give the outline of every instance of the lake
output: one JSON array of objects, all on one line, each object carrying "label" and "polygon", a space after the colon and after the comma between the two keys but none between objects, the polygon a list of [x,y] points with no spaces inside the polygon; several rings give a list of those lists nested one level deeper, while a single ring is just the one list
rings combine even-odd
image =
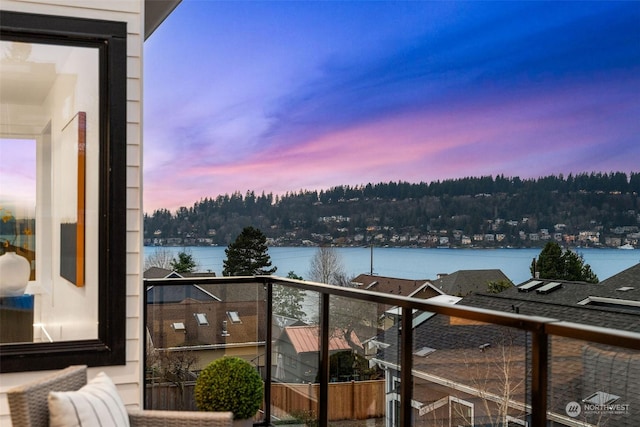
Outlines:
[{"label": "lake", "polygon": [[[370,273],[373,265],[373,273],[382,276],[410,279],[436,279],[439,273],[452,273],[458,270],[483,269],[499,269],[517,285],[530,278],[529,267],[533,258],[539,255],[541,248],[531,249],[437,249],[411,248],[380,248],[350,247],[348,248],[335,248],[341,259],[344,269],[348,276],[354,277],[363,273]],[[640,262],[640,249],[633,250],[584,248],[573,250],[577,253],[581,254],[601,281]],[[290,270],[307,280],[311,260],[317,252],[316,247],[270,247],[269,252],[273,265],[277,267],[276,275],[284,277]],[[226,247],[189,247],[185,250],[191,253],[198,264],[198,271],[211,271],[221,276]],[[175,255],[186,248],[180,247],[144,247],[145,258],[157,250],[167,249]]]}]

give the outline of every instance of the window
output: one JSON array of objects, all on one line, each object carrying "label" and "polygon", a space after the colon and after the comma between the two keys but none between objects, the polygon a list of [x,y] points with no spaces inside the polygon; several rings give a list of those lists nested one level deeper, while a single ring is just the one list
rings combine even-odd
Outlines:
[{"label": "window", "polygon": [[241,323],[241,320],[237,311],[228,311],[227,314],[230,319],[232,322],[233,323]]},{"label": "window", "polygon": [[436,351],[435,349],[428,347],[422,347],[422,348],[414,352],[413,354],[417,356],[424,357]]},{"label": "window", "polygon": [[587,403],[595,405],[609,405],[613,403],[621,397],[619,396],[601,391],[598,391],[582,400],[583,403]]},{"label": "window", "polygon": [[[126,196],[126,23],[0,11],[0,133],[0,147],[2,158],[18,167],[24,182],[15,179],[16,169],[4,168],[0,174],[0,205],[11,213],[13,234],[8,247],[28,259],[31,269],[28,287],[18,298],[30,300],[21,314],[24,331],[0,344],[0,373],[63,368],[71,364],[108,365],[125,363]],[[0,306],[3,321],[10,311],[4,309],[14,295],[2,299]],[[19,192],[15,183],[30,189]]]},{"label": "window", "polygon": [[209,325],[208,319],[207,318],[206,313],[195,313],[194,316],[195,316],[199,326],[205,326]]},{"label": "window", "polygon": [[579,302],[578,301],[578,305],[582,305],[602,307],[620,310],[620,309],[627,310],[636,311],[640,311],[640,301],[612,298],[604,297],[590,296],[585,299]]}]

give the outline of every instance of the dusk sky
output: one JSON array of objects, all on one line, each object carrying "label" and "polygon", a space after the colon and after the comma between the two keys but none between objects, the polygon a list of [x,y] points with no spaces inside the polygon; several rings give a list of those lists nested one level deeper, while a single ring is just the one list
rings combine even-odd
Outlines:
[{"label": "dusk sky", "polygon": [[640,172],[640,2],[555,2],[209,1],[184,0],[145,43],[144,80],[144,209],[148,214],[159,208],[191,207],[197,201],[237,191],[280,194],[301,190],[320,190],[343,184],[352,186],[391,181],[427,182],[461,177],[502,174],[524,178],[583,172]]}]

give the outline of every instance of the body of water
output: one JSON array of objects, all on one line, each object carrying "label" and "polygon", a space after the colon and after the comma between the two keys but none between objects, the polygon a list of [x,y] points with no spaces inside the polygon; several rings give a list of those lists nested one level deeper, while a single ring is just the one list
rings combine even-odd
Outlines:
[{"label": "body of water", "polygon": [[[426,279],[436,279],[439,273],[452,273],[459,270],[488,269],[499,269],[517,285],[530,278],[529,268],[533,259],[539,255],[541,249],[430,249],[408,248],[360,248],[336,248],[347,275],[354,277],[359,274],[372,272],[376,275],[417,280]],[[600,249],[585,248],[573,250],[582,255],[601,281],[640,262],[640,250]],[[291,271],[305,279],[309,278],[310,263],[318,249],[314,247],[271,247],[269,253],[273,265],[277,267],[276,275],[284,277]],[[226,247],[189,247],[185,250],[190,252],[198,264],[198,271],[210,271],[221,276]],[[175,255],[186,248],[181,247],[144,247],[145,258],[157,250],[169,250]]]}]

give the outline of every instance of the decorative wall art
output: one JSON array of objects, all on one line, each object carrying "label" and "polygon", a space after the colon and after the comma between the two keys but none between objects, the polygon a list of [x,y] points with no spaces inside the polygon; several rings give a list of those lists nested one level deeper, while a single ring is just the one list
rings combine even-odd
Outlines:
[{"label": "decorative wall art", "polygon": [[86,167],[86,112],[78,112],[63,129],[62,133],[65,144],[73,144],[76,154],[75,159],[70,159],[70,167],[72,163],[76,166],[68,169],[77,172],[71,182],[75,181],[76,208],[73,214],[74,218],[60,224],[60,275],[79,287],[83,287],[85,283],[85,213],[86,193],[85,189]]}]

